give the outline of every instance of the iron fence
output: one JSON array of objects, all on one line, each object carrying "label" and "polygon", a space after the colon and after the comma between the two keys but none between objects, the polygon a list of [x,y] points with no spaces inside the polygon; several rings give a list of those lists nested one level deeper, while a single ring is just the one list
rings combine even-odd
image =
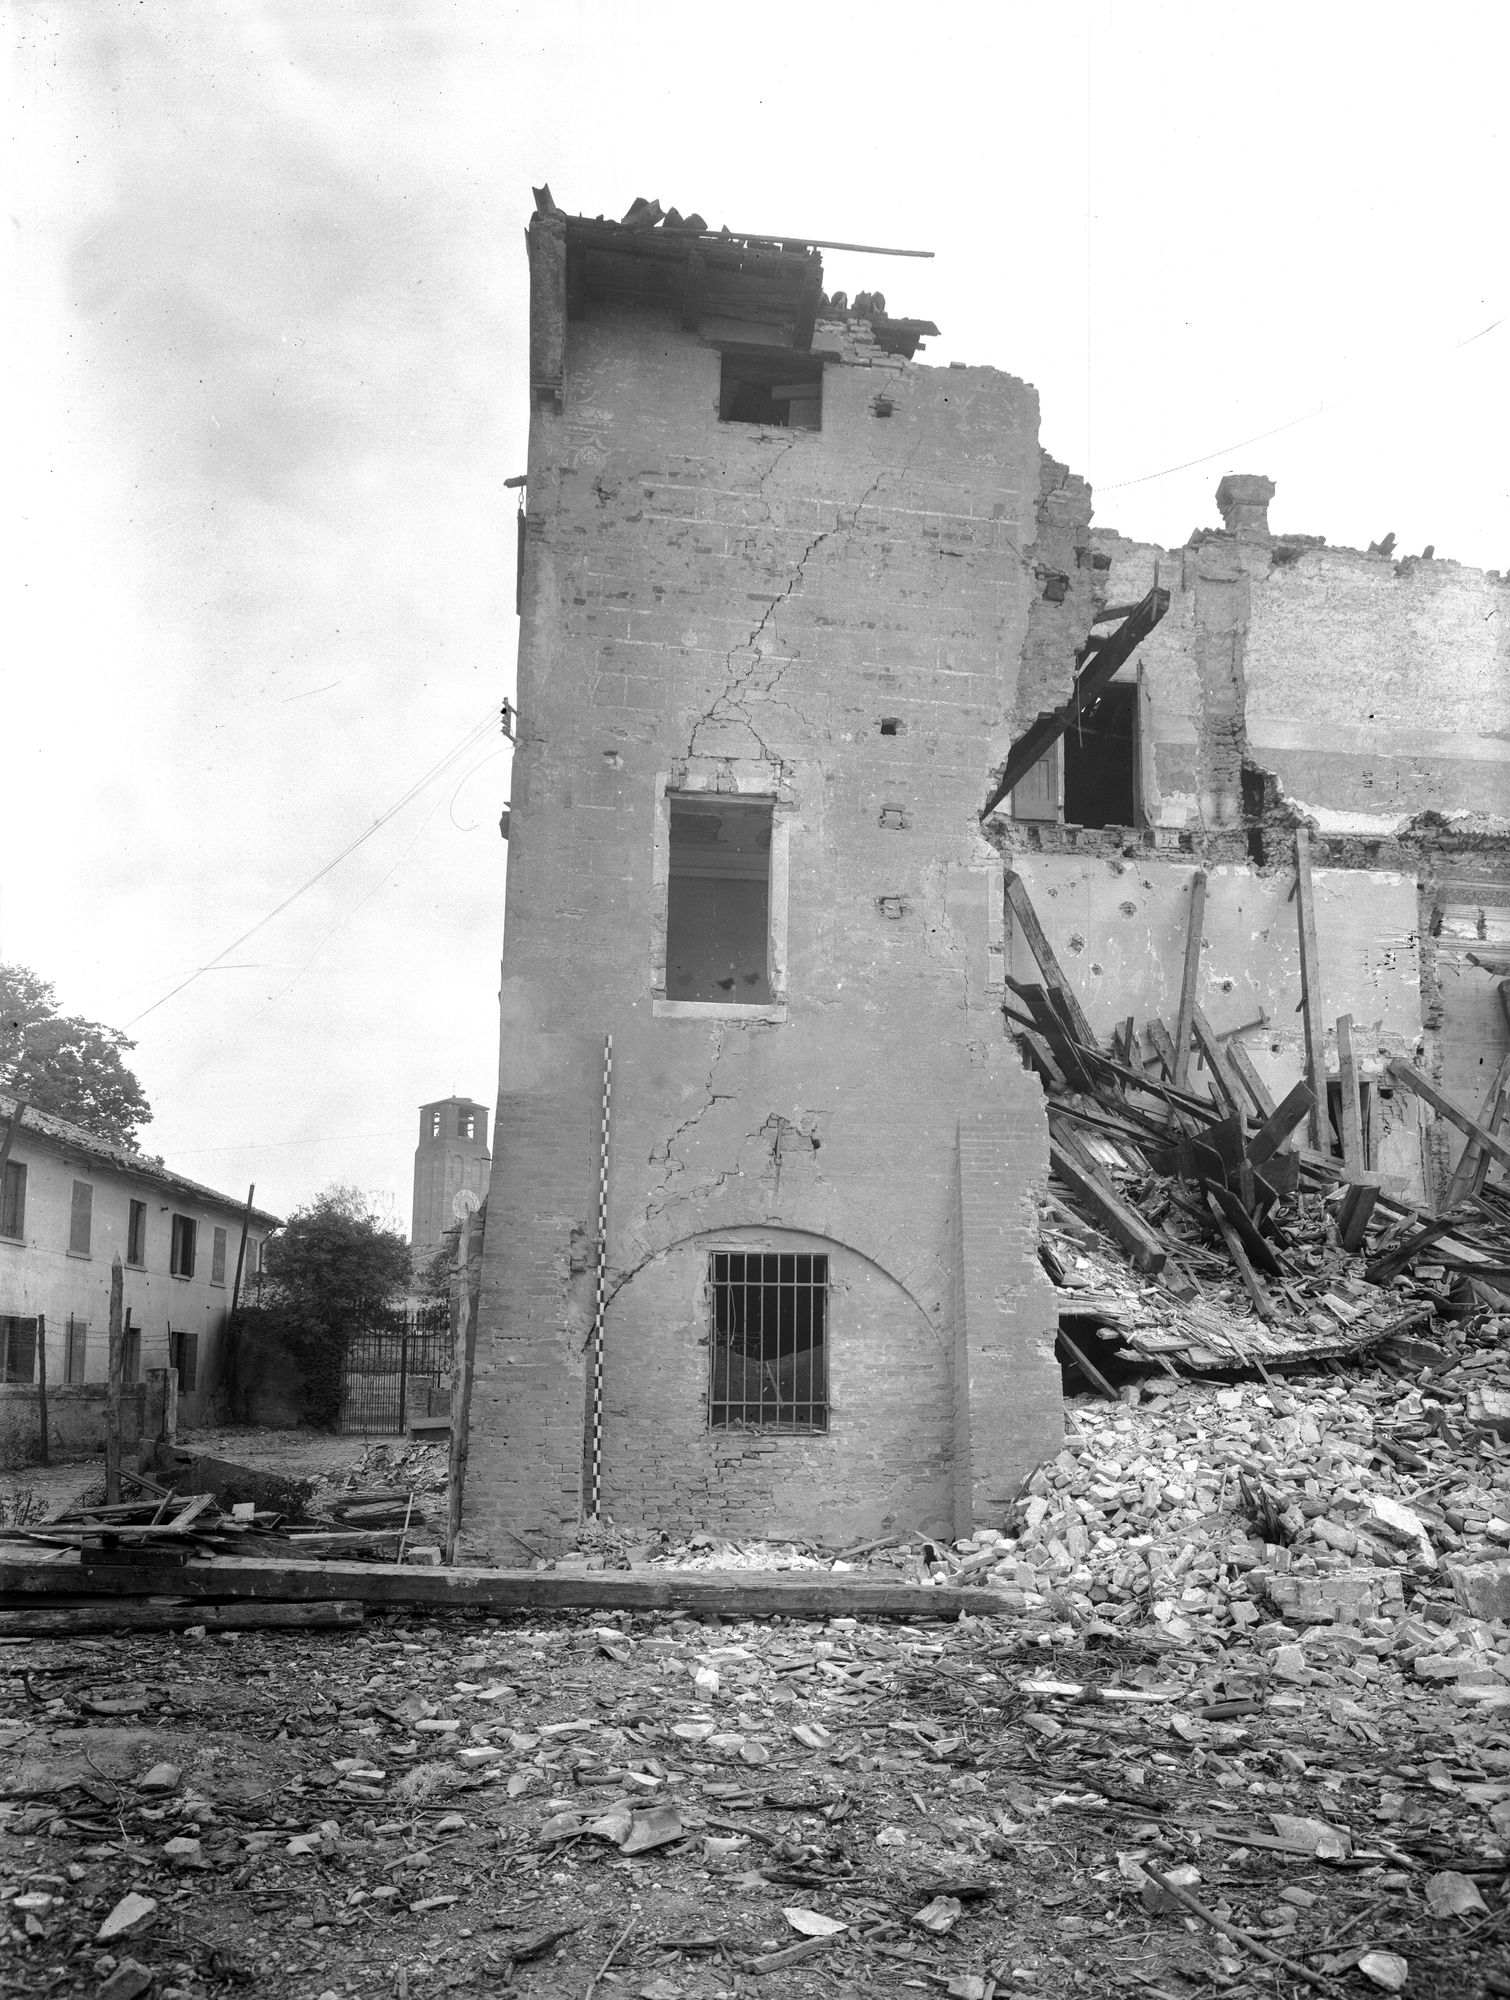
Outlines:
[{"label": "iron fence", "polygon": [[391,1319],[362,1328],[350,1339],[343,1364],[338,1428],[342,1433],[397,1434],[404,1432],[411,1415],[430,1413],[430,1394],[450,1373],[452,1354],[449,1307],[444,1302],[411,1314],[395,1314]]}]

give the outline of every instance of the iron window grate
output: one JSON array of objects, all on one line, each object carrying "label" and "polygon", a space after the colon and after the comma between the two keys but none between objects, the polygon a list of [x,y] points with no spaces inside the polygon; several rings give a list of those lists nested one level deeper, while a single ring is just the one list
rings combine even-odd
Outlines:
[{"label": "iron window grate", "polygon": [[826,1350],[828,1263],[827,1255],[715,1252],[709,1257],[713,1315],[708,1419],[712,1428],[769,1428],[822,1432],[828,1429],[827,1354]]}]

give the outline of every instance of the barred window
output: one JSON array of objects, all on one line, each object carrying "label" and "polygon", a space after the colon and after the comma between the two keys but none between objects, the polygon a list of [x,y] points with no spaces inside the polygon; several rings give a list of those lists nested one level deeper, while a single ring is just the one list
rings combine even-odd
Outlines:
[{"label": "barred window", "polygon": [[828,1260],[826,1255],[713,1252],[710,1259],[712,1318],[709,1418],[711,1428],[773,1427],[790,1430],[825,1431],[828,1426],[826,1323]]}]

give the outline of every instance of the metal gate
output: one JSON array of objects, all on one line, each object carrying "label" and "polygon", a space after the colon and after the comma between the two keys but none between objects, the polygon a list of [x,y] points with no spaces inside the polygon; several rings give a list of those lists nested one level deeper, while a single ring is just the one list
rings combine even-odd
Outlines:
[{"label": "metal gate", "polygon": [[443,1302],[412,1314],[396,1313],[389,1319],[363,1327],[350,1339],[342,1369],[339,1429],[342,1433],[402,1434],[411,1416],[431,1414],[431,1394],[449,1377],[452,1355],[449,1305]]}]

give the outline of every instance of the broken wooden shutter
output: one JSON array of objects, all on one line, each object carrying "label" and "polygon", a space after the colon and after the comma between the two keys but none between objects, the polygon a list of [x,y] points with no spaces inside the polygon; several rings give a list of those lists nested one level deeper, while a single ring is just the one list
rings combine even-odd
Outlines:
[{"label": "broken wooden shutter", "polygon": [[1158,792],[1154,748],[1151,699],[1144,664],[1140,661],[1137,668],[1137,692],[1134,757],[1134,786],[1135,824],[1144,827],[1154,824],[1158,808]]},{"label": "broken wooden shutter", "polygon": [[181,1394],[193,1394],[197,1385],[197,1356],[199,1337],[198,1332],[188,1332],[181,1336],[181,1361],[179,1369],[179,1389]]},{"label": "broken wooden shutter", "polygon": [[65,1384],[72,1386],[82,1385],[85,1381],[86,1369],[88,1323],[70,1315],[67,1324],[65,1363]]},{"label": "broken wooden shutter", "polygon": [[70,1254],[89,1255],[90,1250],[92,1215],[92,1185],[86,1181],[74,1180],[72,1184],[69,1248]]},{"label": "broken wooden shutter", "polygon": [[1011,794],[1011,813],[1016,820],[1057,822],[1061,819],[1063,742],[1061,738],[1030,768]]},{"label": "broken wooden shutter", "polygon": [[24,1236],[26,1180],[27,1169],[25,1163],[10,1161],[4,1165],[3,1188],[0,1192],[0,1236],[19,1238]]}]

